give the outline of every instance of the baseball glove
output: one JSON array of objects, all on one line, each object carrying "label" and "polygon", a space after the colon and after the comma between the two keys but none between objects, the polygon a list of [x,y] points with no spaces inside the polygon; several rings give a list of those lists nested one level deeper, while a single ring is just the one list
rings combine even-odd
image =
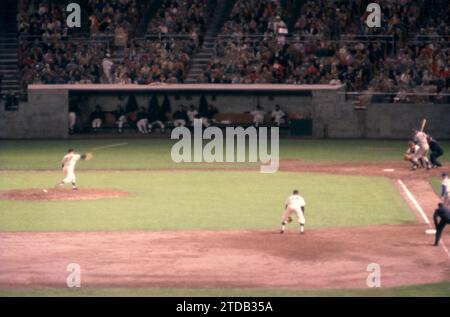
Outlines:
[{"label": "baseball glove", "polygon": [[405,154],[404,156],[404,160],[407,161],[412,161],[413,157],[413,156],[409,154]]},{"label": "baseball glove", "polygon": [[285,223],[291,223],[293,219],[291,218],[293,217],[287,217],[285,221],[287,222]]},{"label": "baseball glove", "polygon": [[90,152],[87,153],[81,156],[83,157],[80,157],[84,160],[88,161],[92,159],[93,157],[92,153],[88,153]]}]

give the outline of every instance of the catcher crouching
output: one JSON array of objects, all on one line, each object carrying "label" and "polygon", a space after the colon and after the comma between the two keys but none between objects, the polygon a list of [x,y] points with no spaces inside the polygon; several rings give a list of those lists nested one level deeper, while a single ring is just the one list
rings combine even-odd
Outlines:
[{"label": "catcher crouching", "polygon": [[67,154],[63,158],[61,162],[62,167],[64,175],[64,179],[56,186],[61,187],[67,184],[72,183],[72,190],[78,190],[76,183],[75,167],[79,160],[91,160],[94,156],[90,153],[82,154],[82,155],[74,153],[74,149],[69,149]]},{"label": "catcher crouching", "polygon": [[425,167],[425,163],[419,153],[420,147],[415,142],[411,141],[408,144],[408,148],[404,155],[404,160],[410,162],[411,162],[411,169],[414,170],[418,167]]}]

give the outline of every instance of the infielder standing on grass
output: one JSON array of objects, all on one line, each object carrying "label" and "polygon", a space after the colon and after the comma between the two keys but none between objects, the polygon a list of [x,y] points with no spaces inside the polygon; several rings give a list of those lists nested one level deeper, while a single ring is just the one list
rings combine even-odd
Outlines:
[{"label": "infielder standing on grass", "polygon": [[84,160],[88,159],[89,154],[84,154],[82,155],[74,153],[74,149],[69,149],[68,152],[63,158],[61,163],[62,165],[64,175],[64,179],[58,184],[56,185],[60,187],[70,183],[72,184],[72,189],[74,190],[78,190],[76,183],[75,168],[75,167],[77,163],[80,159]]},{"label": "infielder standing on grass", "polygon": [[302,234],[304,233],[305,219],[305,215],[304,217],[306,203],[303,197],[299,195],[299,190],[294,190],[292,195],[288,197],[288,198],[285,204],[285,208],[282,220],[280,233],[283,234],[285,230],[286,224],[292,222],[292,215],[296,213],[300,227],[300,233]]}]

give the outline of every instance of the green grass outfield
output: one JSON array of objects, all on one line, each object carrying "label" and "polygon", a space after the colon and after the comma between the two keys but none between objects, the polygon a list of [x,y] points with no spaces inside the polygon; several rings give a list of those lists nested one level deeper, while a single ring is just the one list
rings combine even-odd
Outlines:
[{"label": "green grass outfield", "polygon": [[[78,184],[84,188],[113,188],[127,191],[131,194],[125,197],[92,201],[2,201],[0,205],[0,231],[83,231],[150,230],[217,229],[264,229],[277,228],[282,211],[284,201],[294,188],[298,188],[307,199],[308,226],[316,228],[334,226],[363,226],[379,224],[389,224],[410,223],[414,221],[414,217],[390,180],[380,177],[346,176],[282,172],[271,174],[262,174],[258,172],[183,171],[173,172],[161,171],[144,172],[132,171],[110,172],[85,171],[78,173]],[[2,172],[0,180],[0,189],[25,188],[47,188],[58,182],[61,177],[59,172],[12,172]]]},{"label": "green grass outfield", "polygon": [[[98,147],[127,143],[127,145],[94,151],[95,160],[79,164],[79,169],[132,169],[155,168],[180,168],[198,167],[200,164],[176,164],[171,160],[170,151],[174,141],[157,139],[105,139],[101,140],[32,141],[0,141],[0,169],[59,169],[61,159],[68,147],[80,152],[85,152]],[[280,144],[280,159],[298,159],[309,162],[368,162],[401,161],[407,146],[406,141],[353,140],[305,140],[281,139]],[[441,142],[446,153],[450,153],[450,142]],[[447,154],[440,160],[450,162],[450,158]],[[228,167],[239,167],[243,164],[233,164]],[[215,165],[208,164],[209,169]]]},{"label": "green grass outfield", "polygon": [[337,297],[358,296],[385,297],[425,296],[440,297],[446,297],[450,296],[450,281],[441,283],[390,288],[367,289],[317,290],[266,289],[201,289],[141,288],[126,289],[122,288],[112,288],[108,289],[102,288],[58,289],[54,288],[42,289],[0,289],[0,296],[4,297],[8,296],[21,297],[27,296],[50,297],[62,296],[67,297],[88,297],[93,296],[100,297],[104,296],[109,297],[113,296],[126,297],[214,297],[286,297],[312,296],[316,297],[329,296]]}]

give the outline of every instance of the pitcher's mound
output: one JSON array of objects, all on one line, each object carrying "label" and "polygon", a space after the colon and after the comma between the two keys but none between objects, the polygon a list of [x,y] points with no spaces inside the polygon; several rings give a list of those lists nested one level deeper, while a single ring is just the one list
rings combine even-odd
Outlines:
[{"label": "pitcher's mound", "polygon": [[81,189],[77,190],[67,189],[17,189],[15,190],[4,190],[0,191],[0,200],[18,200],[47,201],[70,200],[93,200],[109,198],[114,198],[128,195],[128,193],[123,191],[112,189]]}]

